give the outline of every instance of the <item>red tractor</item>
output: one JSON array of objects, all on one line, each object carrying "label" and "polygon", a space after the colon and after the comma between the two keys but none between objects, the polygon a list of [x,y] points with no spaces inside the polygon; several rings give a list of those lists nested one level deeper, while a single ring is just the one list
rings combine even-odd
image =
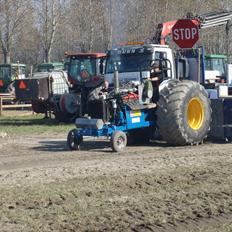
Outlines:
[{"label": "red tractor", "polygon": [[91,97],[98,98],[98,90],[104,88],[104,79],[103,74],[104,74],[106,54],[104,53],[66,53],[66,65],[68,73],[69,88],[69,92],[62,95],[54,113],[57,120],[60,121],[69,121],[81,115],[84,115],[88,109],[86,104]]}]

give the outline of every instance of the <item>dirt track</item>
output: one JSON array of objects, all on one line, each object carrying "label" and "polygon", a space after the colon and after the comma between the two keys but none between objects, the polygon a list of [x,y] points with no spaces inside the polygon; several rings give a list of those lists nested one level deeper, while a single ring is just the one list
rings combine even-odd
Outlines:
[{"label": "dirt track", "polygon": [[207,144],[191,147],[168,147],[164,144],[153,142],[146,146],[138,146],[128,147],[125,152],[119,155],[111,152],[108,142],[96,140],[86,141],[82,150],[78,152],[70,152],[66,145],[66,134],[48,135],[34,135],[23,138],[10,137],[0,138],[0,231],[113,231],[212,231],[232,231],[232,144]]}]

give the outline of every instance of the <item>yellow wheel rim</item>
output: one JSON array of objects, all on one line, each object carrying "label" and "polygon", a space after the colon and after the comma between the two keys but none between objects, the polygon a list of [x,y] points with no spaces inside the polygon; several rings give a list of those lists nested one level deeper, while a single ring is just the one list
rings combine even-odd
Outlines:
[{"label": "yellow wheel rim", "polygon": [[197,130],[200,129],[203,123],[204,119],[204,107],[200,99],[198,98],[193,98],[189,101],[187,111],[187,118],[189,127],[193,129],[193,130]]}]

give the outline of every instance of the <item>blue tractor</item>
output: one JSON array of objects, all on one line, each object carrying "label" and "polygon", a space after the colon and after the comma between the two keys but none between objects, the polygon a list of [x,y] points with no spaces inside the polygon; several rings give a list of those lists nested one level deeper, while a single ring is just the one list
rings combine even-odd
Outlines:
[{"label": "blue tractor", "polygon": [[[175,69],[175,60],[169,46],[148,44],[140,45],[130,45],[109,51],[106,66],[106,71],[105,78],[109,84],[109,88],[101,90],[98,95],[101,96],[97,100],[89,101],[89,109],[88,114],[76,119],[76,128],[71,130],[68,134],[67,139],[68,146],[72,150],[79,150],[85,136],[91,136],[98,137],[102,136],[110,138],[110,142],[112,150],[118,152],[122,151],[128,143],[141,143],[148,142],[158,130],[163,140],[170,144],[175,145],[197,144],[202,142],[207,135],[210,127],[211,117],[211,107],[207,92],[204,87],[197,82],[189,78],[189,60],[183,56],[179,56],[177,63],[179,68]],[[158,87],[159,93],[156,100],[153,99],[155,89],[151,83],[151,68],[154,64],[158,64],[161,69],[161,76]]]},{"label": "blue tractor", "polygon": [[[197,144],[202,142],[208,134],[214,138],[232,139],[232,116],[231,112],[232,106],[232,82],[229,76],[225,77],[220,74],[221,69],[207,68],[206,64],[207,60],[202,47],[178,51],[174,53],[172,49],[166,44],[176,21],[172,21],[158,25],[155,36],[153,39],[154,44],[138,43],[129,43],[117,48],[108,51],[106,64],[105,79],[113,89],[109,90],[104,93],[100,92],[98,100],[93,102],[85,118],[78,118],[76,121],[76,129],[69,131],[67,142],[71,150],[79,149],[84,136],[106,136],[111,138],[111,146],[114,151],[121,151],[126,145],[128,141],[138,141],[149,140],[154,131],[158,131],[163,140],[170,144],[175,145]],[[216,12],[193,16],[192,14],[188,14],[186,18],[190,20],[197,25],[200,29],[224,25],[228,25],[232,17],[232,13],[224,11],[222,12]],[[158,62],[162,71],[162,77],[158,87],[159,90],[157,99],[154,103],[153,97],[155,88],[149,84],[151,77],[151,73],[150,69],[152,62]],[[115,72],[115,60],[118,61],[117,69]]]}]

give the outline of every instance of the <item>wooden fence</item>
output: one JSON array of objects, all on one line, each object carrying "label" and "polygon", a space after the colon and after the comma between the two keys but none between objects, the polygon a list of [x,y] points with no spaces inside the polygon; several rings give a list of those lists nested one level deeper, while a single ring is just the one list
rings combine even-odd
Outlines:
[{"label": "wooden fence", "polygon": [[[0,94],[0,116],[2,116],[4,108],[5,109],[16,109],[29,108],[29,109],[31,108],[31,104],[21,104],[21,103],[13,102],[14,101],[15,99],[15,97],[11,95],[7,94]],[[6,103],[10,101],[12,101],[13,103],[9,104]],[[5,103],[7,104],[4,104]]]}]

